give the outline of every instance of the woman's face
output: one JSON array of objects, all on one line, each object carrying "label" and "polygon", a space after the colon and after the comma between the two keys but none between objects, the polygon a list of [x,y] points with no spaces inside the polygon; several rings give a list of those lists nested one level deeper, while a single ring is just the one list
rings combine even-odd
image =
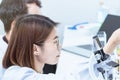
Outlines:
[{"label": "woman's face", "polygon": [[52,64],[56,64],[57,63],[60,56],[60,48],[58,38],[57,33],[55,29],[56,28],[54,28],[51,33],[47,39],[43,44],[42,49],[39,45],[38,50],[40,55],[38,55],[39,57],[38,58],[40,59],[38,59],[41,63]]}]

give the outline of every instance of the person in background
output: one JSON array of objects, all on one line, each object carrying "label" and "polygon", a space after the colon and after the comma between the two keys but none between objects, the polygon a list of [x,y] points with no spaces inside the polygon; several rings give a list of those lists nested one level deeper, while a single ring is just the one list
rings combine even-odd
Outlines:
[{"label": "person in background", "polygon": [[[75,77],[77,75],[69,74],[58,75],[54,74],[42,74],[44,65],[47,64],[53,65],[57,63],[60,56],[60,51],[61,47],[60,47],[58,38],[56,30],[56,27],[58,23],[55,22],[49,18],[41,15],[34,15],[30,14],[32,15],[25,15],[16,19],[15,22],[15,26],[12,33],[8,47],[3,60],[3,67],[7,69],[6,70],[5,72],[2,80],[40,80],[75,80],[79,79]],[[79,70],[78,71],[79,73]]]},{"label": "person in background", "polygon": [[4,29],[6,34],[5,35],[3,39],[8,43],[11,35],[12,29],[14,25],[14,20],[18,15],[31,14],[39,14],[40,12],[39,13],[41,6],[41,2],[40,4],[39,0],[2,0],[1,4],[0,5],[0,18],[4,25]]}]

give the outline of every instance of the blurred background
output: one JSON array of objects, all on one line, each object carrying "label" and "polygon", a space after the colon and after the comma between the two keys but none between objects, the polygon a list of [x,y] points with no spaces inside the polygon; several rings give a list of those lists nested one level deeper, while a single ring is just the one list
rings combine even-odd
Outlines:
[{"label": "blurred background", "polygon": [[[102,9],[101,2],[103,6],[104,4],[104,8],[108,10],[108,13],[119,15],[120,15],[120,4],[119,6],[120,0],[41,0],[43,8],[42,6],[42,8],[41,13],[47,16],[48,16],[54,20],[60,22],[63,27],[66,25],[72,25],[83,22],[97,22],[98,20],[98,13],[100,9],[101,7]],[[0,34],[4,34],[3,27],[2,23],[0,21]]]}]

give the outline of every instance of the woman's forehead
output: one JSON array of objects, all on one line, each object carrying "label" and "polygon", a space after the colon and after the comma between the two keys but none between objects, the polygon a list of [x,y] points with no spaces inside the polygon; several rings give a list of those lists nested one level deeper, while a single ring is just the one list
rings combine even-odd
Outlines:
[{"label": "woman's forehead", "polygon": [[50,34],[46,40],[47,41],[53,40],[57,38],[58,38],[57,35],[56,29],[54,27]]}]

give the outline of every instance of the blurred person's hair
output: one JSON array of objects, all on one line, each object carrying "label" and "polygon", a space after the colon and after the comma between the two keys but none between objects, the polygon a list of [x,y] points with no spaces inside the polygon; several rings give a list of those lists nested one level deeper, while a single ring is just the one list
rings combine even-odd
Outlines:
[{"label": "blurred person's hair", "polygon": [[26,4],[34,3],[40,7],[41,7],[41,2],[38,0],[2,0],[1,4],[0,5],[0,18],[4,25],[4,29],[7,34],[9,32],[11,28],[11,24],[17,16],[27,14],[28,13],[28,9]]}]

